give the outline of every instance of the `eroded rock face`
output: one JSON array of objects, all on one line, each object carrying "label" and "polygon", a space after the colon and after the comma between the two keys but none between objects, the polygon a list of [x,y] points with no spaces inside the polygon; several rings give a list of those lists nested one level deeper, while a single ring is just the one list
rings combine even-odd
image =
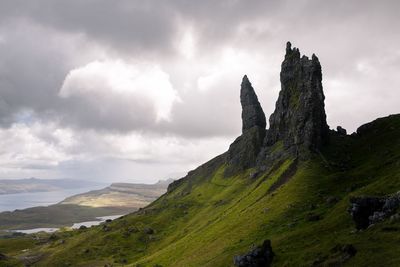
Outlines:
[{"label": "eroded rock face", "polygon": [[252,128],[256,126],[265,129],[266,125],[266,120],[265,115],[259,102],[256,94],[247,76],[245,75],[242,80],[241,87],[240,96],[240,100],[242,108],[242,131],[243,133]]},{"label": "eroded rock face", "polygon": [[230,146],[226,155],[227,163],[227,167],[225,170],[225,176],[230,176],[236,173],[255,166],[256,164],[257,157],[262,147],[266,132],[265,128],[266,126],[266,121],[264,113],[259,102],[256,94],[246,74],[242,79],[240,95],[240,100],[242,108],[242,135],[237,138]]},{"label": "eroded rock face", "polygon": [[256,164],[257,157],[262,147],[263,142],[265,135],[265,129],[257,126],[255,126],[245,131],[241,136],[240,136],[231,144],[227,153],[227,166],[224,175],[229,176],[255,166]]},{"label": "eroded rock face", "polygon": [[257,247],[254,249],[243,255],[235,256],[234,259],[234,265],[240,267],[267,267],[271,265],[274,256],[274,252],[272,251],[271,242],[270,240],[265,240],[261,246]]},{"label": "eroded rock face", "polygon": [[326,121],[326,117],[324,105],[324,95],[322,85],[322,79],[321,66],[317,57],[313,54],[311,59],[305,56],[301,57],[298,48],[291,48],[290,41],[287,43],[285,59],[282,64],[280,76],[281,84],[281,89],[274,113],[269,118],[270,127],[264,143],[267,147],[274,145],[277,141],[282,141],[285,149],[290,149],[296,153],[301,153],[304,151],[316,151],[327,141],[329,128]]},{"label": "eroded rock face", "polygon": [[356,225],[356,229],[364,229],[371,225],[379,222],[384,220],[394,214],[400,207],[400,192],[399,192],[391,196],[383,197],[354,197],[350,200],[351,204],[349,210],[349,212],[353,219]]},{"label": "eroded rock face", "polygon": [[266,125],[265,116],[256,94],[248,78],[244,76],[241,85],[240,100],[242,107],[242,135],[232,143],[227,153],[227,165],[225,176],[231,175],[236,172],[255,167],[262,171],[268,169],[269,165],[278,160],[283,160],[289,156],[307,159],[311,153],[319,150],[327,141],[329,134],[329,128],[327,124],[324,103],[324,95],[322,85],[322,77],[321,66],[317,57],[313,55],[311,59],[305,56],[301,57],[298,48],[292,48],[288,41],[280,75],[281,87],[275,110],[269,119],[270,125],[269,129],[265,131]]}]

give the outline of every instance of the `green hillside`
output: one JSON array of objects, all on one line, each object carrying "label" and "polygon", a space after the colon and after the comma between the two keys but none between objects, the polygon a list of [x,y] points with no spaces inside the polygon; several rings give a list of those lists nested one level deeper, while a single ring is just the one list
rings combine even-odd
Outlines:
[{"label": "green hillside", "polygon": [[[219,267],[234,266],[234,256],[246,254],[267,240],[271,240],[274,257],[271,266],[400,266],[400,218],[398,206],[394,216],[358,231],[348,210],[353,196],[389,196],[400,191],[400,115],[394,115],[376,120],[359,128],[357,134],[347,135],[338,131],[328,130],[325,118],[321,80],[321,69],[317,58],[313,56],[311,60],[300,58],[299,52],[288,44],[287,51],[281,74],[282,89],[277,104],[276,110],[270,119],[269,129],[265,131],[265,119],[252,87],[246,76],[243,80],[241,92],[243,133],[231,146],[228,151],[190,172],[186,177],[171,184],[167,193],[145,208],[111,222],[89,229],[61,232],[51,235],[41,235],[35,239],[30,236],[0,240],[0,252],[9,257],[2,263],[19,264],[29,263],[35,266],[159,266],[190,267],[200,266]],[[299,104],[286,106],[295,99]]]},{"label": "green hillside", "polygon": [[[141,211],[122,218],[103,226],[81,231],[58,233],[43,244],[32,249],[29,253],[44,257],[36,266],[100,266],[118,263],[135,266],[231,266],[235,255],[248,251],[253,244],[259,244],[265,239],[271,239],[273,249],[276,255],[272,266],[308,266],[319,260],[326,262],[340,260],[341,255],[332,251],[337,245],[352,244],[357,250],[357,254],[346,262],[346,266],[400,266],[400,221],[387,221],[363,231],[356,231],[348,210],[350,196],[367,195],[386,195],[400,191],[400,115],[393,115],[373,122],[368,131],[359,137],[332,135],[331,142],[320,156],[315,156],[307,162],[298,162],[295,174],[287,179],[287,171],[297,163],[292,159],[274,165],[268,173],[254,180],[249,179],[250,170],[234,177],[224,178],[222,174],[225,166],[216,166],[215,171],[205,176],[199,175],[193,179],[184,181],[175,189]],[[9,247],[9,240],[1,240],[0,251],[12,256],[21,253]],[[26,237],[19,239],[21,243],[17,250],[31,246]],[[274,186],[280,179],[289,180],[278,188]],[[334,197],[337,201],[328,201]],[[201,170],[207,173],[211,170]]]}]

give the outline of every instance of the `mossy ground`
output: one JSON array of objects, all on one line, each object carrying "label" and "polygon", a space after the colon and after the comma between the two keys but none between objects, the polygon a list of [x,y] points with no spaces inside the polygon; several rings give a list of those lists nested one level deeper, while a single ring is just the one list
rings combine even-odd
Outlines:
[{"label": "mossy ground", "polygon": [[[224,165],[220,167],[213,175],[185,181],[173,191],[163,196],[141,211],[118,219],[104,226],[95,227],[85,230],[61,232],[39,245],[32,245],[28,237],[10,240],[0,239],[0,251],[11,256],[17,256],[23,248],[32,253],[42,254],[44,258],[34,266],[103,266],[108,263],[118,266],[213,266],[232,266],[233,256],[246,252],[254,245],[261,244],[264,239],[271,239],[275,255],[273,266],[310,266],[315,262],[334,263],[339,256],[331,251],[338,244],[353,244],[358,253],[344,264],[348,266],[400,266],[400,222],[387,221],[363,231],[356,232],[351,218],[347,211],[350,197],[356,195],[387,195],[400,190],[400,115],[377,120],[368,132],[358,137],[332,135],[330,146],[307,162],[298,162],[296,173],[283,185],[271,191],[271,186],[279,180],[295,159],[288,159],[260,177],[249,179],[251,170],[234,177],[223,178]],[[147,228],[153,229],[155,233],[150,233]]]}]

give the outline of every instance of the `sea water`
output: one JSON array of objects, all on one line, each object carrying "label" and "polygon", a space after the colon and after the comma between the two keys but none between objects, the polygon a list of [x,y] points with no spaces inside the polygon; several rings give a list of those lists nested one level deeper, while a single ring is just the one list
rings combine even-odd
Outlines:
[{"label": "sea water", "polygon": [[68,197],[78,194],[87,192],[93,190],[100,189],[105,186],[97,186],[99,187],[93,186],[89,188],[85,187],[81,188],[60,190],[56,191],[44,192],[22,193],[0,195],[0,212],[7,211],[13,211],[16,209],[24,209],[32,207],[41,206],[46,206],[58,203]]}]

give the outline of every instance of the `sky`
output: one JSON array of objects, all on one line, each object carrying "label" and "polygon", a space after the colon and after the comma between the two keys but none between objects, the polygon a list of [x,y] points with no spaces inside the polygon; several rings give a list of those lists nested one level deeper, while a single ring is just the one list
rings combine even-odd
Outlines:
[{"label": "sky", "polygon": [[172,0],[159,1],[123,0],[117,1],[101,0],[1,0],[0,5],[0,178],[9,179],[36,177],[83,179],[105,182],[123,181],[152,183],[160,179],[181,177],[200,164],[227,150],[230,144],[241,132],[241,110],[239,98],[241,78],[247,73],[267,117],[273,112],[280,88],[279,75],[287,40],[305,55],[316,54],[321,62],[327,119],[331,128],[341,125],[351,133],[361,125],[376,118],[399,112],[400,96],[400,34],[400,2],[359,0],[320,1],[314,0],[281,1],[209,0],[198,1]]}]

